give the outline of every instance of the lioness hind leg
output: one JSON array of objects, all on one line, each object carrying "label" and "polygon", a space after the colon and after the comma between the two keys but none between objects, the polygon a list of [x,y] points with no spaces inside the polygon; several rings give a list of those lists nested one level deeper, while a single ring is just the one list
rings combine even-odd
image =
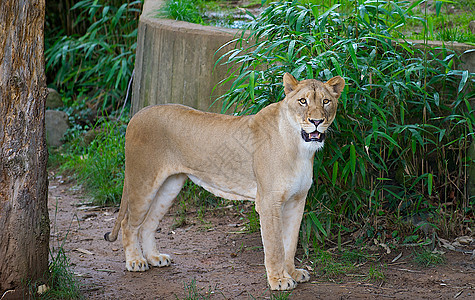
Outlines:
[{"label": "lioness hind leg", "polygon": [[138,239],[138,233],[139,227],[135,226],[130,226],[128,216],[122,220],[122,241],[125,252],[126,262],[126,270],[136,272],[145,271],[149,269],[148,263],[143,256],[140,247]]},{"label": "lioness hind leg", "polygon": [[169,255],[165,254],[160,254],[156,246],[155,237],[155,232],[159,223],[170,207],[182,188],[186,180],[187,176],[183,174],[179,174],[168,177],[159,189],[152,203],[148,213],[142,225],[140,230],[142,241],[142,246],[145,258],[150,265],[157,267],[163,267],[171,264],[171,259]]},{"label": "lioness hind leg", "polygon": [[141,228],[152,207],[157,194],[157,192],[168,176],[157,177],[156,180],[151,179],[145,182],[141,181],[141,177],[133,176],[135,174],[127,173],[127,165],[126,167],[126,177],[128,204],[126,217],[122,221],[122,242],[124,247],[126,262],[126,269],[129,271],[145,271],[149,269],[149,265],[142,252],[139,239],[139,235],[142,231]]}]

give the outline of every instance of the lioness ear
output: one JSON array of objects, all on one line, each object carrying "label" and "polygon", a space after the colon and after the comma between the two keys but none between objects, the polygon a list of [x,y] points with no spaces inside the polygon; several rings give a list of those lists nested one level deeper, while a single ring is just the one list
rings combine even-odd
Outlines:
[{"label": "lioness ear", "polygon": [[295,90],[298,84],[298,81],[289,73],[285,73],[283,77],[284,91],[286,95],[287,95],[294,90]]},{"label": "lioness ear", "polygon": [[345,85],[345,83],[344,79],[340,76],[335,76],[327,81],[325,84],[325,85],[329,86],[330,90],[334,92],[338,98],[341,94]]}]

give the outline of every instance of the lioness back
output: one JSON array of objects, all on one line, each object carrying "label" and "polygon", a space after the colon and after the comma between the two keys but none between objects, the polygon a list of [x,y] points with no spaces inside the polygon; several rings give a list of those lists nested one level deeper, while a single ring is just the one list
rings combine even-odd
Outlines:
[{"label": "lioness back", "polygon": [[[252,169],[252,116],[233,116],[204,112],[178,104],[167,104],[146,107],[137,113],[131,120],[128,126],[126,136],[126,157],[135,161],[126,163],[126,168],[132,166],[144,169],[150,168],[150,160],[161,160],[173,165],[174,173],[183,173],[189,175],[193,181],[218,196],[238,200],[254,200],[256,192],[255,178]],[[156,157],[145,157],[140,153],[153,153]],[[161,170],[151,170],[150,172],[159,174]]]}]

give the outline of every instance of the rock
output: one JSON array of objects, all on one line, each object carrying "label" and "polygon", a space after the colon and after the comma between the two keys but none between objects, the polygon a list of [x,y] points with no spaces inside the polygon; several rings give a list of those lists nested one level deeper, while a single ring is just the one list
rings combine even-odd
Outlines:
[{"label": "rock", "polygon": [[57,91],[51,88],[48,88],[48,95],[46,101],[46,108],[49,109],[55,109],[61,107],[63,107],[63,104],[61,96]]},{"label": "rock", "polygon": [[89,145],[103,130],[99,128],[95,128],[88,131],[84,134],[84,138],[83,141],[85,145]]},{"label": "rock", "polygon": [[465,245],[466,246],[471,244],[474,240],[472,237],[466,236],[460,236],[455,239],[455,242],[457,242],[461,245]]},{"label": "rock", "polygon": [[43,284],[44,285],[39,286],[37,292],[40,296],[41,295],[45,293],[49,290],[49,287],[47,285]]},{"label": "rock", "polygon": [[45,116],[45,120],[47,145],[53,147],[58,147],[63,144],[63,140],[64,135],[69,128],[69,124],[67,112],[52,110],[47,110]]},{"label": "rock", "polygon": [[475,36],[475,20],[470,22],[469,23],[469,28],[473,35],[474,34]]}]

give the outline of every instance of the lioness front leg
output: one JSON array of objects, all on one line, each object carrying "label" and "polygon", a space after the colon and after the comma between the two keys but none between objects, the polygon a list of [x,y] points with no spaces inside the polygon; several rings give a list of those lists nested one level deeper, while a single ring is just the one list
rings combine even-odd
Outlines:
[{"label": "lioness front leg", "polygon": [[290,200],[284,204],[283,211],[283,241],[285,252],[285,269],[292,277],[292,278],[298,282],[307,282],[310,278],[309,271],[302,269],[296,269],[295,264],[295,255],[298,242],[299,231],[305,205],[305,197],[302,198]]},{"label": "lioness front leg", "polygon": [[264,248],[265,260],[265,264],[268,282],[272,290],[289,290],[293,289],[297,286],[297,282],[292,277],[284,268],[285,252],[282,237],[283,230],[282,227],[282,218],[281,207],[270,204],[271,205],[263,205],[259,207],[259,211],[261,228],[261,235]]}]

